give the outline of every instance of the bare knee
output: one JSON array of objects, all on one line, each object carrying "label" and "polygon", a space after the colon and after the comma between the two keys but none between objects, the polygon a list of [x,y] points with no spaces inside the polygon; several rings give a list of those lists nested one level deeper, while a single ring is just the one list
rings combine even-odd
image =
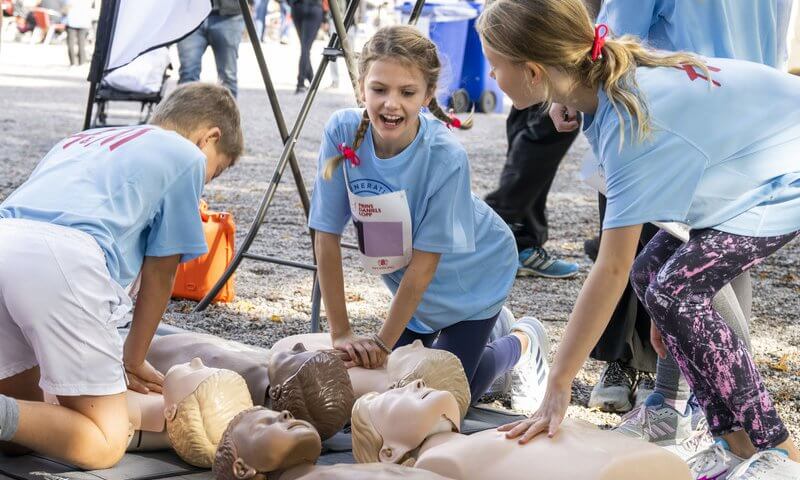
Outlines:
[{"label": "bare knee", "polygon": [[81,414],[91,423],[85,424],[69,447],[68,457],[71,463],[81,468],[89,470],[110,468],[120,461],[125,453],[128,441],[129,425],[127,406],[124,393],[105,397],[59,397],[60,404]]}]

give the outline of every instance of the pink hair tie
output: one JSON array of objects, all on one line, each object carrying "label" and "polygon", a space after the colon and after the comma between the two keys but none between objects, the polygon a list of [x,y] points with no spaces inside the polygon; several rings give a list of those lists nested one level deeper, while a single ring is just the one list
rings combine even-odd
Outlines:
[{"label": "pink hair tie", "polygon": [[360,159],[354,150],[345,143],[341,143],[337,148],[343,156],[343,157],[351,162],[351,167],[356,167],[360,165]]},{"label": "pink hair tie", "polygon": [[602,52],[602,48],[604,47],[609,30],[608,26],[605,24],[598,24],[595,28],[595,34],[592,48],[591,59],[594,63],[597,59],[603,58]]}]

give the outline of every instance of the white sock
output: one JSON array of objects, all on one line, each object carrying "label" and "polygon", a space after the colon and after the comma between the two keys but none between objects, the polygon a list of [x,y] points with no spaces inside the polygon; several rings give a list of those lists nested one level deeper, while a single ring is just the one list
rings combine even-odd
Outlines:
[{"label": "white sock", "polygon": [[10,397],[4,395],[0,395],[0,441],[10,441],[17,431],[19,420],[19,408],[16,400]]}]

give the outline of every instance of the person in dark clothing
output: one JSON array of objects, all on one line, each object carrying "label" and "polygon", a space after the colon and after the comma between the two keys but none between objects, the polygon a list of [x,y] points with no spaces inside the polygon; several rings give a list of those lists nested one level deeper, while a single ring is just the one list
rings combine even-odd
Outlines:
[{"label": "person in dark clothing", "polygon": [[206,49],[210,46],[214,53],[219,81],[224,86],[236,97],[238,90],[237,72],[238,66],[238,51],[244,30],[244,20],[237,0],[212,0],[212,12],[195,31],[178,43],[180,84],[199,80],[202,66],[202,57]]},{"label": "person in dark clothing", "polygon": [[543,247],[548,238],[548,225],[545,206],[548,194],[559,165],[577,135],[577,131],[562,133],[557,132],[547,112],[542,110],[541,105],[534,105],[523,110],[512,108],[506,123],[508,142],[507,158],[501,174],[498,188],[486,197],[486,203],[494,209],[509,226],[514,234],[519,252],[519,264],[518,275],[534,275],[552,278],[566,278],[574,276],[578,270],[578,265],[551,257]]},{"label": "person in dark clothing", "polygon": [[299,62],[296,93],[302,93],[307,90],[306,81],[311,82],[314,74],[310,59],[310,51],[313,43],[322,24],[324,11],[322,2],[319,0],[294,0],[290,2],[292,19],[299,37],[301,45],[301,51]]}]

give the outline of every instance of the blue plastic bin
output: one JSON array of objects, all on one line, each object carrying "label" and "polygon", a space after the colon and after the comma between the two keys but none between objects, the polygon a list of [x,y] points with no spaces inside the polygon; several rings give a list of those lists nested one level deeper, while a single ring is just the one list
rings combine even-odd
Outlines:
[{"label": "blue plastic bin", "polygon": [[[450,100],[452,93],[462,87],[462,73],[469,23],[477,17],[477,11],[467,2],[452,2],[428,0],[424,6],[417,26],[435,43],[438,49],[442,63],[437,100],[441,106],[446,107],[450,105]],[[402,13],[407,16],[412,12],[413,2],[405,2],[402,6]]]},{"label": "blue plastic bin", "polygon": [[[479,36],[475,28],[475,18],[468,21],[468,27],[460,87],[466,90],[471,101],[475,103],[476,111],[488,112],[503,112],[504,94],[490,74],[490,66],[483,53]],[[475,2],[467,2],[474,8],[478,14],[483,10],[483,4]],[[494,107],[489,107],[489,102],[493,102]]]}]

